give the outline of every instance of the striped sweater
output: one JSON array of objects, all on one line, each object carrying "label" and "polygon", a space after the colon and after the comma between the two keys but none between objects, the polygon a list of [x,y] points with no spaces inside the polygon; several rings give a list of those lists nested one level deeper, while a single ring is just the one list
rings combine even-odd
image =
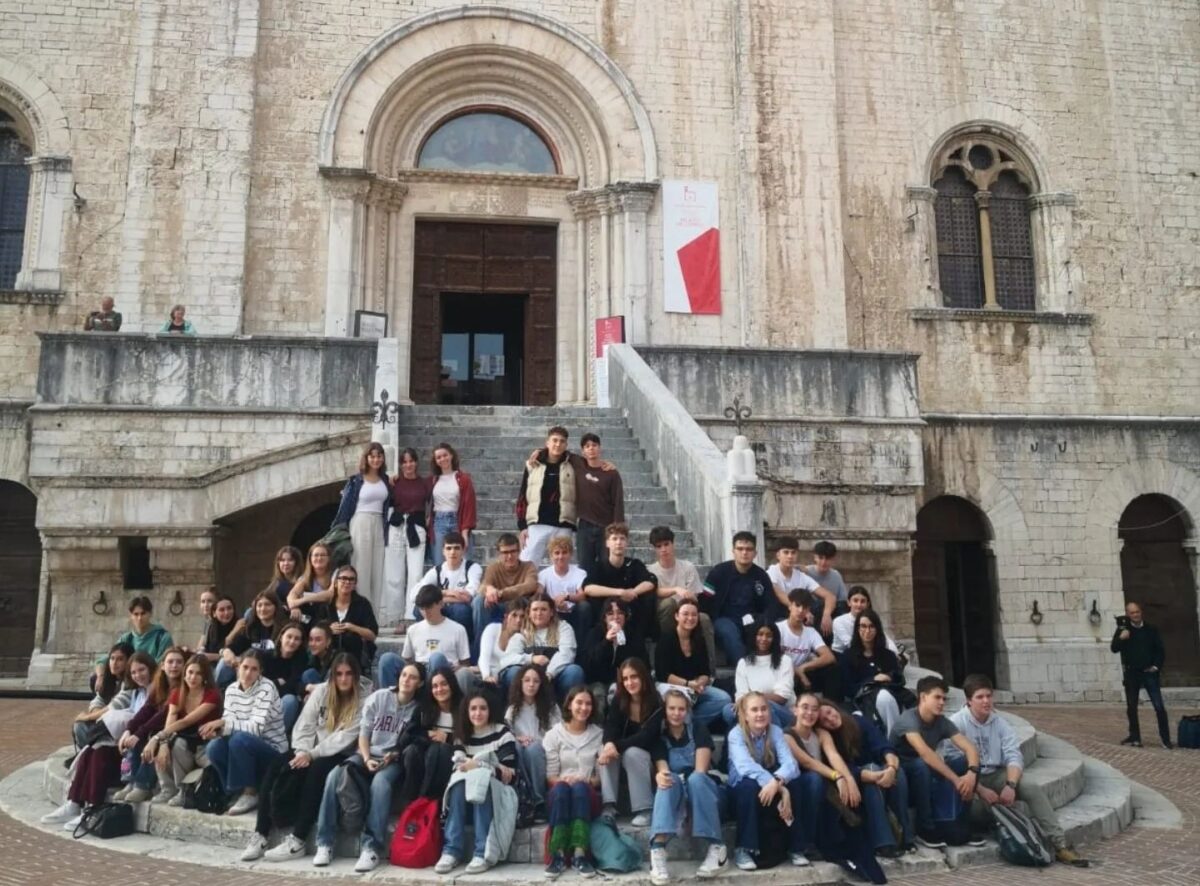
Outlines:
[{"label": "striped sweater", "polygon": [[261,677],[245,691],[237,681],[228,687],[225,693],[222,735],[229,736],[235,732],[244,732],[258,737],[280,752],[288,751],[288,741],[284,725],[281,701],[274,685],[270,680]]},{"label": "striped sweater", "polygon": [[493,754],[499,764],[515,769],[517,765],[517,748],[515,739],[507,725],[501,723],[488,725],[481,731],[474,732],[464,743],[456,740],[453,746],[453,764],[457,766],[473,758],[489,753]]}]

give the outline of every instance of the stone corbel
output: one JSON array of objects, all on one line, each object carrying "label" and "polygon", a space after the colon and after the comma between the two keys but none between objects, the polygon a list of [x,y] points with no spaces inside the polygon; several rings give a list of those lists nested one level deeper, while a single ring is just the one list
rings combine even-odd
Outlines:
[{"label": "stone corbel", "polygon": [[334,338],[350,335],[353,306],[360,303],[363,280],[363,244],[366,219],[366,199],[372,188],[374,176],[366,170],[336,167],[321,167],[320,172],[325,181],[330,200],[328,230],[325,334]]},{"label": "stone corbel", "polygon": [[67,208],[72,200],[71,161],[68,156],[40,155],[27,158],[26,164],[30,169],[29,201],[22,264],[15,282],[15,289],[26,291],[55,292],[62,290],[61,253],[65,230]]},{"label": "stone corbel", "polygon": [[1039,193],[1030,197],[1031,223],[1035,268],[1035,279],[1039,310],[1064,313],[1071,313],[1080,302],[1082,271],[1073,260],[1074,234],[1074,215],[1078,201],[1073,193]]},{"label": "stone corbel", "polygon": [[943,306],[936,249],[937,236],[936,231],[935,203],[938,193],[933,187],[909,185],[906,189],[906,196],[909,206],[906,216],[906,231],[910,234],[911,252],[914,267],[921,267],[924,286],[916,307],[939,308]]}]

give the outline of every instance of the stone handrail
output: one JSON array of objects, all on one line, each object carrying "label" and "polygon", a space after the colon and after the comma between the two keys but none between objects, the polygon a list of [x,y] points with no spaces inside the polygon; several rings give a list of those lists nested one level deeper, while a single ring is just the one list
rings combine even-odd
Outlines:
[{"label": "stone handrail", "polygon": [[254,409],[266,411],[369,410],[372,399],[377,342],[365,339],[267,336],[180,336],[139,333],[72,332],[68,333],[39,333],[41,344],[37,389],[39,404],[156,408],[161,409]]},{"label": "stone handrail", "polygon": [[651,462],[657,466],[660,479],[698,541],[708,562],[714,563],[727,558],[733,533],[742,529],[757,535],[760,558],[765,550],[763,539],[763,485],[751,473],[730,469],[737,459],[726,457],[631,345],[624,344],[608,346],[610,398],[614,406],[622,409]]}]

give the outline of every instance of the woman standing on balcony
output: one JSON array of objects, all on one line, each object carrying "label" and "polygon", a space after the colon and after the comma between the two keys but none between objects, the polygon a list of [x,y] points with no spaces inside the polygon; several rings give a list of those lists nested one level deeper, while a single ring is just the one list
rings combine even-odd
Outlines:
[{"label": "woman standing on balcony", "polygon": [[477,506],[475,488],[469,475],[460,469],[459,455],[449,443],[441,443],[434,449],[432,460],[433,483],[432,488],[433,536],[432,556],[435,567],[442,564],[444,557],[442,551],[444,536],[451,531],[460,531],[466,542],[465,559],[469,559],[472,549],[472,532],[476,525]]},{"label": "woman standing on balcony", "polygon": [[388,519],[392,506],[393,494],[391,482],[388,478],[384,449],[381,443],[371,442],[360,459],[358,473],[347,480],[333,525],[347,525],[352,543],[351,563],[359,577],[359,592],[370,601],[373,610],[380,610],[384,583],[384,564],[388,533]]}]

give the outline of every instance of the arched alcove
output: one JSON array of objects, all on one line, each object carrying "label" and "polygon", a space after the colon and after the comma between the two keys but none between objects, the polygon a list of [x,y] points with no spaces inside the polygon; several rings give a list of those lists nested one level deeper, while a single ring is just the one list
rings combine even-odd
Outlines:
[{"label": "arched alcove", "polygon": [[31,491],[15,482],[0,479],[0,676],[25,676],[34,645],[42,553],[40,536],[36,526],[37,498]]}]

